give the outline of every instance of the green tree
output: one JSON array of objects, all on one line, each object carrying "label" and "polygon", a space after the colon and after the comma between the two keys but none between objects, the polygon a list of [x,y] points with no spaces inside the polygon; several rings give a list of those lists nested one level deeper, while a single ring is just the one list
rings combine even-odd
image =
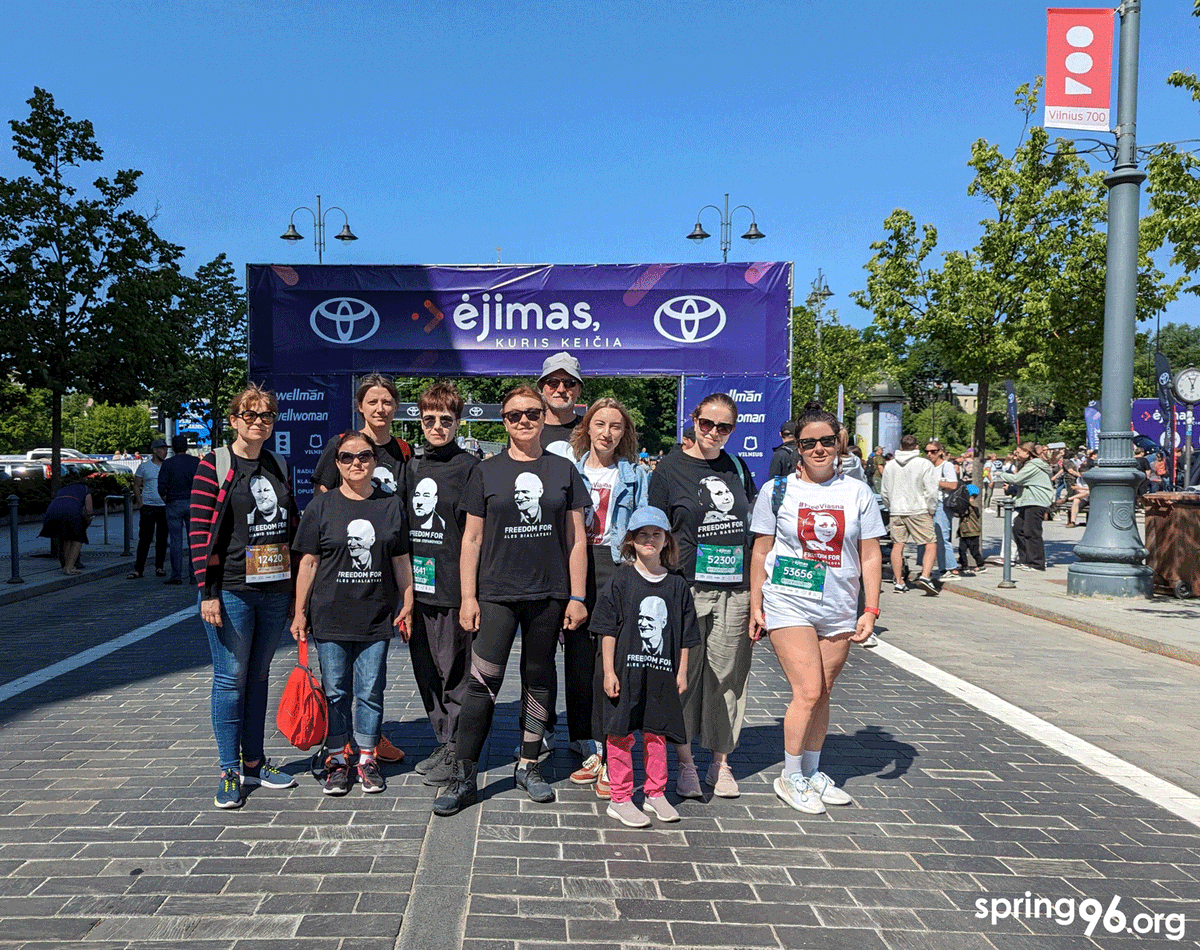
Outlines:
[{"label": "green tree", "polygon": [[1170,322],[1162,326],[1157,336],[1153,331],[1138,335],[1138,348],[1135,360],[1134,391],[1135,398],[1151,398],[1157,396],[1157,380],[1154,365],[1154,355],[1157,345],[1167,358],[1173,372],[1195,365],[1200,365],[1200,327]]},{"label": "green tree", "polygon": [[79,422],[79,447],[81,451],[91,453],[112,453],[118,450],[146,450],[154,436],[149,410],[146,406],[112,406],[99,402],[88,408],[86,418]]},{"label": "green tree", "polygon": [[[1011,158],[985,139],[974,142],[969,163],[975,174],[967,195],[984,201],[991,214],[980,222],[982,233],[974,249],[944,253],[940,268],[932,258],[938,235],[932,224],[918,229],[912,214],[899,208],[885,220],[886,238],[873,244],[866,290],[853,297],[875,315],[875,323],[899,351],[917,339],[931,342],[958,381],[978,384],[979,405],[972,442],[979,452],[986,447],[987,406],[992,385],[1007,378],[1032,378],[1048,383],[1063,406],[1081,406],[1098,391],[1102,359],[1106,199],[1102,172],[1093,172],[1065,139],[1052,142],[1044,129],[1029,124],[1037,108],[1041,78],[1017,89],[1015,102],[1025,121],[1022,136]],[[1162,287],[1162,274],[1151,265],[1143,247],[1140,257],[1139,318],[1145,319],[1162,307],[1169,292]]]},{"label": "green tree", "polygon": [[138,170],[120,170],[111,178],[95,178],[90,196],[79,196],[70,173],[104,157],[88,120],[73,120],[57,107],[49,92],[35,87],[28,120],[10,122],[16,155],[32,167],[34,175],[0,180],[0,364],[6,377],[49,391],[55,490],[63,434],[62,396],[72,389],[84,389],[116,402],[135,402],[163,368],[177,361],[184,336],[181,322],[170,303],[179,282],[175,262],[183,251],[156,234],[149,219],[127,207],[137,192]]},{"label": "green tree", "polygon": [[194,277],[183,279],[178,309],[186,321],[186,344],[183,358],[166,373],[155,393],[159,409],[178,418],[184,404],[196,401],[203,404],[213,447],[221,444],[226,410],[235,394],[244,387],[248,374],[246,344],[247,336],[245,295],[225,254],[221,253],[214,260],[199,267]]},{"label": "green tree", "polygon": [[816,313],[810,306],[805,305],[792,308],[792,417],[796,418],[806,403],[815,398],[818,381],[823,404],[832,410],[836,408],[837,388],[842,385],[845,392],[845,419],[853,422],[858,401],[872,385],[887,375],[895,375],[899,367],[893,351],[873,326],[861,330],[841,323],[836,309],[822,311],[819,345],[817,340]]},{"label": "green tree", "polygon": [[6,410],[0,414],[0,454],[21,454],[34,448],[45,446],[50,440],[51,431],[50,394],[45,390],[28,390],[22,386],[11,384],[4,384]]}]

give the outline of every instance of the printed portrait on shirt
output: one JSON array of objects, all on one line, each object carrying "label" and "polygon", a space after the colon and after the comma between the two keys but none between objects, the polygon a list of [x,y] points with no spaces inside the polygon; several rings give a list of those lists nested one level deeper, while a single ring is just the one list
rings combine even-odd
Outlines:
[{"label": "printed portrait on shirt", "polygon": [[705,511],[702,523],[707,524],[743,520],[733,512],[737,497],[725,480],[716,475],[710,475],[700,479],[698,493],[700,502]]},{"label": "printed portrait on shirt", "polygon": [[445,526],[445,520],[437,513],[436,508],[438,500],[438,487],[436,481],[431,478],[423,478],[417,485],[414,491],[412,502],[417,528],[425,530],[442,530]]},{"label": "printed portrait on shirt", "polygon": [[664,648],[663,639],[668,617],[668,608],[663,598],[656,596],[648,596],[641,601],[638,612],[638,628],[641,635],[643,653],[661,656]]},{"label": "printed portrait on shirt", "polygon": [[842,550],[845,537],[845,512],[840,509],[812,509],[801,507],[798,512],[798,536],[803,546],[806,557],[834,567],[840,567],[842,562]]},{"label": "printed portrait on shirt", "polygon": [[269,479],[262,475],[255,475],[250,478],[249,484],[250,492],[255,504],[254,510],[250,512],[247,519],[249,523],[255,525],[272,524],[284,521],[286,517],[284,509],[279,505],[277,492]]},{"label": "printed portrait on shirt", "polygon": [[372,547],[376,539],[375,530],[371,522],[365,519],[356,519],[349,522],[347,526],[347,547],[350,554],[353,569],[359,571],[369,571],[373,570],[372,555]]},{"label": "printed portrait on shirt", "polygon": [[590,489],[591,504],[585,513],[585,530],[589,543],[594,544],[602,543],[612,491],[609,486],[602,486],[592,485]]},{"label": "printed portrait on shirt", "polygon": [[373,485],[387,494],[394,494],[396,490],[396,481],[393,472],[385,466],[381,465],[377,465],[374,470],[371,481]]},{"label": "printed portrait on shirt", "polygon": [[540,524],[542,519],[541,500],[544,490],[543,484],[539,477],[531,472],[522,472],[516,477],[514,487],[514,498],[515,504],[520,514],[520,525]]}]

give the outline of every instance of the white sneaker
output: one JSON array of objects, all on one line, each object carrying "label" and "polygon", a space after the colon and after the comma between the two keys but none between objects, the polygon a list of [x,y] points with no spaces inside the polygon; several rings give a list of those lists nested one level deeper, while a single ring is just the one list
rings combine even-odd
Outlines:
[{"label": "white sneaker", "polygon": [[869,649],[872,648],[877,647],[879,642],[877,635],[873,633],[866,639],[862,642],[862,646]]},{"label": "white sneaker", "polygon": [[822,802],[829,805],[847,805],[852,804],[853,800],[844,790],[835,785],[832,779],[825,773],[819,771],[807,779],[810,789],[817,794]]},{"label": "white sneaker", "polygon": [[788,777],[777,777],[774,781],[773,785],[776,795],[785,803],[796,810],[810,814],[820,814],[825,813],[826,809],[819,796],[810,786],[808,780],[803,777],[801,773],[795,773]]}]

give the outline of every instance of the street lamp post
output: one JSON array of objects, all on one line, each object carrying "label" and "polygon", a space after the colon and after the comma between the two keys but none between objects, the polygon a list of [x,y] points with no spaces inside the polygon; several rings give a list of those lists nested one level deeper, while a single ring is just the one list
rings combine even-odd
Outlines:
[{"label": "street lamp post", "polygon": [[1136,526],[1135,490],[1142,478],[1132,455],[1131,402],[1134,355],[1140,186],[1147,176],[1138,167],[1135,141],[1140,0],[1124,0],[1121,7],[1117,124],[1117,152],[1113,170],[1104,180],[1109,189],[1105,305],[1105,320],[1098,464],[1085,475],[1091,494],[1086,531],[1075,551],[1079,561],[1068,567],[1068,593],[1088,596],[1151,597],[1153,589],[1153,571],[1143,563],[1147,555]]},{"label": "street lamp post", "polygon": [[698,243],[712,236],[704,231],[699,220],[703,211],[709,208],[717,210],[720,216],[720,244],[724,262],[728,261],[728,252],[731,246],[731,214],[743,208],[750,212],[752,218],[749,228],[741,237],[752,243],[761,239],[766,236],[757,227],[753,210],[748,205],[739,205],[731,212],[729,208],[729,196],[727,192],[724,197],[724,211],[714,205],[703,206],[697,214],[697,221],[693,230],[686,238]]},{"label": "street lamp post", "polygon": [[806,304],[813,310],[817,348],[815,398],[819,398],[820,394],[821,366],[822,361],[821,344],[821,328],[824,304],[827,299],[834,295],[830,289],[820,268],[817,277],[812,283],[810,293],[806,299]]},{"label": "street lamp post", "polygon": [[322,212],[321,197],[318,193],[317,198],[317,208],[315,212],[307,206],[300,206],[294,209],[289,219],[289,224],[285,233],[280,236],[282,240],[293,241],[303,240],[303,236],[296,229],[294,225],[294,216],[297,211],[306,210],[314,217],[314,246],[318,256],[318,263],[323,263],[323,251],[325,247],[325,219],[330,211],[338,211],[343,214],[344,222],[343,228],[334,238],[344,242],[354,241],[358,239],[351,231],[348,224],[348,217],[343,209],[337,206],[331,206]]}]

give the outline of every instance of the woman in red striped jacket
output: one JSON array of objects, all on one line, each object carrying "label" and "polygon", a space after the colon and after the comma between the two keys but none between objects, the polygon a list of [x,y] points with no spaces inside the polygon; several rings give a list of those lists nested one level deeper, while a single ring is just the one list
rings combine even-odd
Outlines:
[{"label": "woman in red striped jacket", "polygon": [[214,803],[219,808],[238,808],[244,803],[243,787],[289,788],[296,784],[292,776],[272,766],[265,756],[264,737],[270,664],[287,624],[293,586],[290,547],[295,531],[296,511],[284,458],[265,447],[278,412],[275,395],[252,384],[233,399],[227,418],[237,437],[230,448],[221,447],[203,457],[192,484],[190,540],[194,573],[199,589],[199,607],[213,659],[211,715],[220,761],[221,777]]}]

